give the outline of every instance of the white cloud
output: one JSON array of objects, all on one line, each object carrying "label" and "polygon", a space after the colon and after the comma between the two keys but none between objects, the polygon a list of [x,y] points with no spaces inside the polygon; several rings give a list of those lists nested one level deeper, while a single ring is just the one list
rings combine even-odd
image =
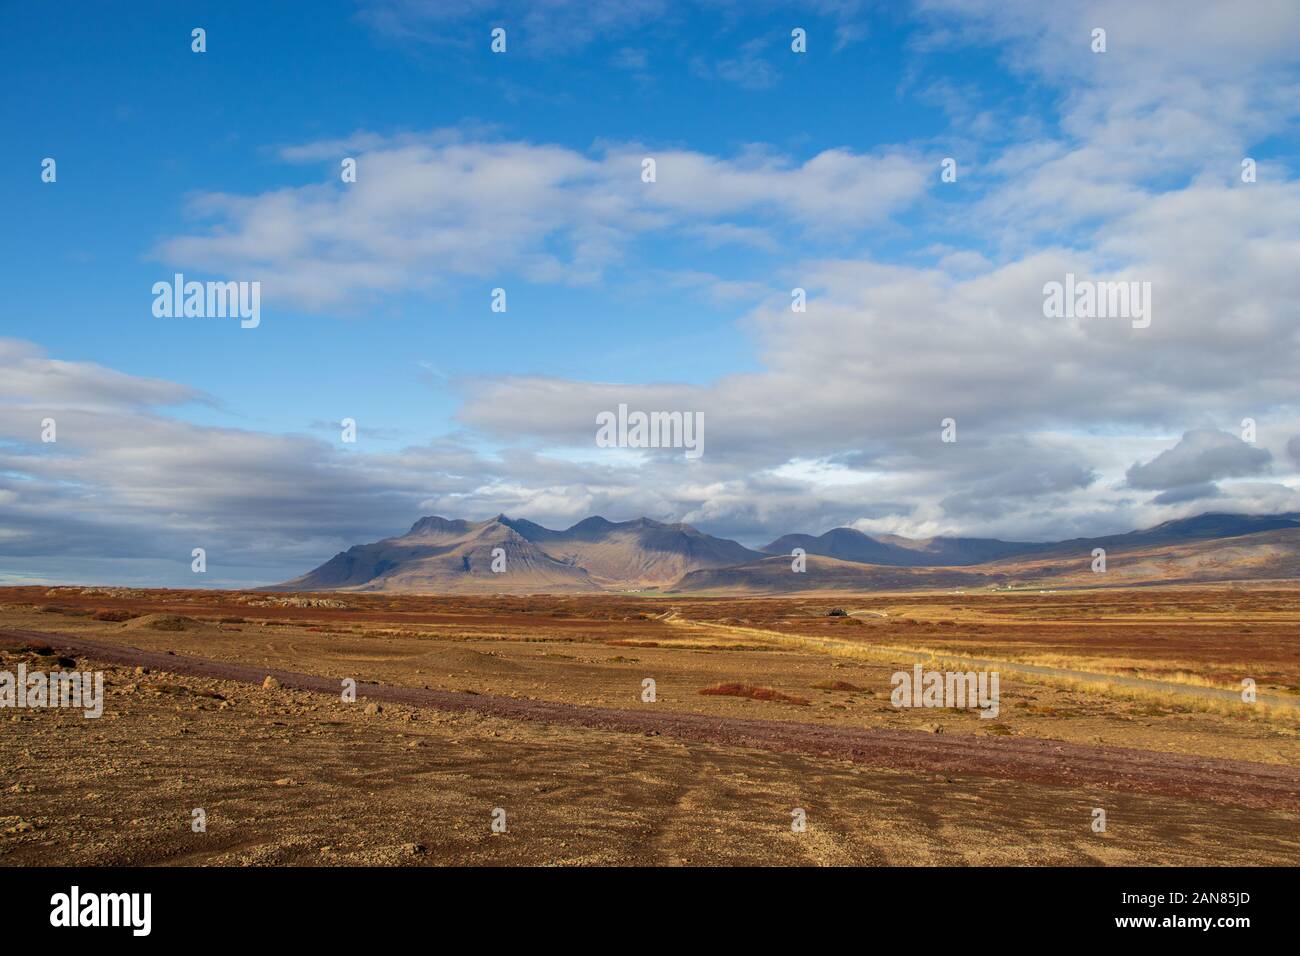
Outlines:
[{"label": "white cloud", "polygon": [[[698,233],[710,243],[771,244],[770,222],[784,229],[791,218],[810,235],[862,231],[908,204],[922,192],[925,177],[916,159],[894,150],[864,155],[841,149],[825,151],[803,162],[754,150],[730,159],[681,150],[618,145],[587,155],[560,146],[513,142],[468,141],[447,130],[422,136],[404,135],[389,141],[362,132],[345,140],[287,148],[282,155],[295,161],[325,161],[332,181],[252,195],[205,194],[195,198],[190,212],[211,225],[162,242],[156,255],[175,266],[262,281],[265,295],[322,310],[368,296],[424,289],[449,278],[522,275],[531,281],[581,283],[597,280],[638,234],[675,228]],[[357,159],[357,182],[338,182],[338,163],[345,154]],[[642,159],[656,159],[657,182],[641,182]]]},{"label": "white cloud", "polygon": [[1190,486],[1209,486],[1221,479],[1256,475],[1267,470],[1272,455],[1265,449],[1258,448],[1234,435],[1216,429],[1194,429],[1185,433],[1177,444],[1145,463],[1135,463],[1129,468],[1126,476],[1129,485],[1134,488],[1171,491]]}]

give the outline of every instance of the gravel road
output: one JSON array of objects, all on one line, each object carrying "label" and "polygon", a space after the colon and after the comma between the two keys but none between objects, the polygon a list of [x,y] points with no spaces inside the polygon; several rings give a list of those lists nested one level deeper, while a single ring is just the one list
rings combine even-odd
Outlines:
[{"label": "gravel road", "polygon": [[[930,734],[925,732],[824,726],[793,721],[726,718],[656,709],[652,703],[636,709],[610,708],[541,700],[363,683],[357,687],[358,701],[388,702],[452,712],[472,712],[510,719],[585,727],[610,732],[654,735],[726,746],[821,756],[912,773],[1002,778],[1080,788],[1096,787],[1248,807],[1300,811],[1300,770],[1294,767],[1113,747],[1093,747],[1036,738]],[[341,693],[338,678],[215,661],[48,633],[0,629],[0,641],[48,647],[94,661],[260,685],[269,674],[286,687],[329,694]]]}]

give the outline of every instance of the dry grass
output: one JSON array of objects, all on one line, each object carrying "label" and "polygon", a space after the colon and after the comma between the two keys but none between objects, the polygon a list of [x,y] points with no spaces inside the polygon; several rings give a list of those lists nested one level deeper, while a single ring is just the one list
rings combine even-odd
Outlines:
[{"label": "dry grass", "polygon": [[[1186,711],[1197,711],[1300,728],[1300,709],[1261,700],[1253,704],[1153,688],[1131,686],[1104,679],[1087,679],[1033,673],[1034,680],[1087,694],[1128,699]],[[908,657],[921,659],[937,667],[949,665],[965,668],[962,656],[934,648],[860,643],[853,641],[788,634],[782,632],[719,624],[692,622],[677,619],[670,622],[675,625],[694,628],[712,628],[762,637],[785,646],[800,647],[851,659],[895,662]],[[1204,680],[1191,679],[1178,683],[1215,689],[1239,690],[1239,687],[1224,688]],[[1059,666],[1080,669],[1079,660],[1071,658],[1058,658],[1066,663],[1057,665],[1041,662],[1042,666]],[[1039,660],[1015,662],[1040,664]],[[1131,674],[1111,674],[1117,677]]]},{"label": "dry grass", "polygon": [[1217,698],[1196,697],[1171,691],[1125,685],[1107,681],[1079,680],[1063,677],[1035,675],[1036,679],[1082,693],[1099,694],[1155,705],[1168,711],[1179,712],[1196,711],[1265,722],[1300,730],[1300,710],[1286,705],[1277,705],[1264,701],[1248,703]]},{"label": "dry grass", "polygon": [[128,610],[116,609],[100,609],[93,614],[93,620],[115,623],[121,623],[130,620],[138,615]]}]

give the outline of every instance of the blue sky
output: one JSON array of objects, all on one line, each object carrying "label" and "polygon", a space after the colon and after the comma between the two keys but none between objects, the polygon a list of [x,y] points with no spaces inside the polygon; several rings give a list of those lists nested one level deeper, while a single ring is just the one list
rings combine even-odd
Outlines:
[{"label": "blue sky", "polygon": [[[430,294],[393,294],[360,307],[303,311],[291,301],[278,301],[254,348],[221,324],[175,323],[161,331],[140,291],[184,264],[157,255],[158,243],[189,228],[186,199],[203,191],[250,194],[338,179],[334,161],[289,164],[276,158],[278,148],[370,130],[387,134],[452,128],[483,129],[491,139],[557,144],[585,153],[604,140],[733,156],[758,143],[798,164],[830,148],[860,151],[907,142],[939,157],[953,138],[932,83],[955,83],[994,103],[1033,98],[988,55],[928,56],[910,50],[920,28],[905,17],[873,16],[860,39],[840,40],[835,15],[774,9],[741,18],[719,9],[684,7],[643,31],[610,29],[612,41],[564,39],[521,28],[503,57],[489,53],[490,24],[512,25],[508,14],[477,14],[434,27],[438,42],[420,42],[367,26],[364,5],[322,3],[307,17],[290,5],[144,3],[128,19],[111,3],[60,18],[20,6],[12,11],[4,54],[18,94],[9,98],[8,128],[19,135],[2,160],[18,230],[5,230],[0,251],[13,266],[6,333],[39,342],[62,357],[100,362],[133,374],[178,380],[220,398],[229,425],[242,420],[275,429],[305,428],[332,407],[415,438],[452,427],[455,401],[429,386],[422,360],[450,379],[481,374],[530,373],[605,380],[706,382],[719,375],[755,367],[751,343],[734,327],[746,303],[718,304],[699,294],[666,296],[637,282],[647,266],[703,269],[759,282],[800,251],[784,247],[756,258],[752,250],[660,241],[637,244],[604,283],[572,287],[522,281],[510,268],[444,283]],[[914,222],[831,237],[828,248],[911,260],[925,231]],[[757,41],[755,80],[719,80],[710,71]],[[490,288],[508,286],[515,315],[500,321],[485,311]],[[29,173],[35,153],[59,161],[57,190]],[[648,326],[666,338],[653,363],[636,362]],[[791,23],[810,31],[812,57],[789,52]],[[354,381],[385,382],[385,395],[358,404]],[[192,53],[189,34],[195,24],[208,30],[208,52]],[[222,421],[207,409],[189,409],[197,421]],[[642,69],[610,64],[644,57]]]},{"label": "blue sky", "polygon": [[[0,310],[11,384],[0,387],[0,579],[191,583],[185,542],[207,538],[227,557],[203,584],[261,583],[296,573],[362,537],[395,533],[424,512],[476,518],[502,511],[562,525],[594,512],[684,521],[750,542],[847,523],[869,531],[1047,537],[1110,532],[1192,511],[1296,509],[1294,367],[1285,311],[1296,246],[1296,42],[1300,21],[1286,5],[1262,5],[1244,21],[1213,5],[977,2],[758,4],[624,0],[603,5],[353,2],[312,4],[144,3],[8,9],[0,49],[6,83],[0,173],[6,287]],[[1153,281],[1164,310],[1146,338],[1118,326],[1045,327],[1038,289],[1064,273]],[[705,464],[591,447],[592,413],[622,401],[702,411],[711,423]],[[154,317],[150,287],[179,270],[189,278],[261,281],[262,323]],[[1166,488],[1135,485],[1129,470],[1168,452],[1187,465]],[[964,427],[956,454],[935,444],[939,419],[951,413]],[[1263,458],[1238,438],[1243,416],[1258,419]],[[34,440],[46,411],[61,418],[56,447]],[[362,440],[340,445],[337,422],[356,418]],[[792,287],[809,289],[809,315],[790,314]],[[639,182],[640,158],[657,158],[658,182]],[[344,156],[358,159],[358,183],[339,181]],[[508,313],[489,311],[492,288],[508,290]],[[1237,174],[1246,155],[1262,172],[1248,187]],[[507,53],[490,52],[490,30],[507,29]],[[941,159],[957,158],[958,182],[940,181]],[[1090,50],[1093,27],[1108,28],[1108,52]],[[42,158],[57,159],[57,183],[40,181]],[[808,53],[790,50],[792,28],[807,30]],[[191,52],[192,28],[206,29],[207,52]],[[1216,233],[1229,253],[1192,243]]]},{"label": "blue sky", "polygon": [[[632,379],[701,381],[753,365],[750,345],[733,327],[740,309],[611,284],[573,289],[517,281],[510,271],[447,283],[433,294],[393,295],[361,308],[307,312],[279,302],[254,347],[218,324],[178,323],[161,332],[140,292],[170,270],[153,250],[163,238],[186,229],[185,200],[195,192],[251,193],[337,179],[335,161],[289,164],[276,160],[276,148],[371,130],[393,132],[482,126],[492,138],[561,144],[583,153],[603,139],[683,147],[725,156],[764,142],[798,162],[823,150],[943,137],[942,109],[899,94],[899,77],[916,59],[905,52],[909,26],[884,22],[885,36],[831,53],[833,18],[802,17],[826,68],[808,69],[799,58],[774,55],[788,44],[790,14],[771,14],[730,25],[725,17],[691,9],[661,35],[621,37],[644,54],[651,81],[609,65],[622,49],[593,41],[572,52],[556,39],[534,54],[523,31],[503,58],[488,51],[490,15],[448,24],[446,43],[417,44],[368,28],[355,2],[320,4],[306,17],[289,5],[147,3],[127,19],[110,3],[62,19],[22,6],[12,11],[5,52],[8,73],[19,81],[6,126],[21,133],[3,158],[19,231],[6,229],[0,250],[12,265],[7,333],[41,342],[64,357],[102,362],[132,374],[177,379],[223,399],[230,414],[279,429],[306,428],[336,391],[338,409],[418,436],[449,427],[454,404],[421,383],[417,358],[450,377],[509,372],[624,379],[649,325],[672,342]],[[696,56],[708,61],[759,37],[785,80],[777,89],[755,90],[698,74],[687,65]],[[702,250],[649,242],[628,253],[630,280],[647,263],[688,266]],[[761,278],[764,270],[745,253],[703,250],[710,266]],[[496,320],[486,310],[489,289],[503,282],[514,293],[512,318]],[[351,382],[359,380],[402,390],[358,409]],[[56,191],[30,174],[33,154],[59,160]],[[973,82],[999,82],[987,62],[974,61],[963,74]],[[855,241],[891,253],[900,237],[861,235]],[[191,53],[189,34],[195,24],[208,30],[208,53]],[[313,361],[301,362],[308,339]]]}]

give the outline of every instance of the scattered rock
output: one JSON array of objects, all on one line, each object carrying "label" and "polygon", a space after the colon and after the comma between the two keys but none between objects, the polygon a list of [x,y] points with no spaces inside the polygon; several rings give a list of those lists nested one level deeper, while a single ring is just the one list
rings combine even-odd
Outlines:
[{"label": "scattered rock", "polygon": [[382,707],[378,703],[372,702],[365,705],[364,712],[365,715],[374,716],[382,713]]},{"label": "scattered rock", "polygon": [[242,598],[240,602],[252,607],[280,607],[348,609],[350,605],[345,601],[329,598],[310,598],[298,596],[291,597],[255,598]]},{"label": "scattered rock", "polygon": [[264,680],[262,686],[263,690],[275,690],[280,688],[280,683],[277,679],[270,675],[267,675]]}]

